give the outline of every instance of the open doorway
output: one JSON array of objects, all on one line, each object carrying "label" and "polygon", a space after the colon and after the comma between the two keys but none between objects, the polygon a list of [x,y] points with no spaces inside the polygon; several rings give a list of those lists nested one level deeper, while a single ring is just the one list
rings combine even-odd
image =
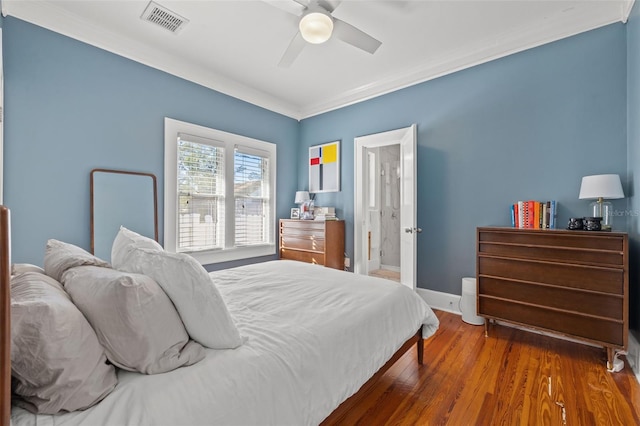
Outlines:
[{"label": "open doorway", "polygon": [[380,276],[384,278],[395,280],[413,289],[416,288],[415,276],[416,266],[416,234],[421,231],[416,225],[416,197],[415,168],[416,126],[355,138],[355,194],[354,249],[354,271],[359,274]]},{"label": "open doorway", "polygon": [[368,261],[368,275],[389,279],[397,282],[401,282],[400,238],[400,144],[395,144],[386,146],[366,149],[368,161],[366,203],[368,207],[367,218],[367,237],[369,241],[367,253]]}]

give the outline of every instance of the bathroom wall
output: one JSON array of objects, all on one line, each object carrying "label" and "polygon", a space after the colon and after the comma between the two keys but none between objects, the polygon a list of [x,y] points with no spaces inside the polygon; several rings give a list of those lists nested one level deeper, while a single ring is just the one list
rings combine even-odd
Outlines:
[{"label": "bathroom wall", "polygon": [[381,222],[381,264],[382,268],[393,269],[400,268],[400,236],[399,232],[400,226],[400,177],[399,173],[400,161],[400,149],[399,145],[390,145],[392,146],[381,147],[379,156],[380,166],[380,178]]}]

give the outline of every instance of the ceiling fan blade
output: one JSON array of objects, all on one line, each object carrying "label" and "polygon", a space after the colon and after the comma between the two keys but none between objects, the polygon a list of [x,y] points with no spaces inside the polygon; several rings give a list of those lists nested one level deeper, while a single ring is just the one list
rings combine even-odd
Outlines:
[{"label": "ceiling fan blade", "polygon": [[339,6],[342,1],[343,0],[317,0],[317,4],[324,9],[330,13],[331,13]]},{"label": "ceiling fan blade", "polygon": [[283,11],[299,17],[303,14],[307,7],[302,1],[290,0],[262,0],[263,2],[275,7]]},{"label": "ceiling fan blade", "polygon": [[278,62],[278,67],[284,68],[288,68],[295,60],[301,52],[305,46],[306,42],[303,38],[300,32],[298,31],[290,43],[283,55],[279,63]]},{"label": "ceiling fan blade", "polygon": [[340,39],[345,42],[372,54],[379,48],[382,43],[368,34],[345,22],[334,17],[334,27],[333,34]]}]

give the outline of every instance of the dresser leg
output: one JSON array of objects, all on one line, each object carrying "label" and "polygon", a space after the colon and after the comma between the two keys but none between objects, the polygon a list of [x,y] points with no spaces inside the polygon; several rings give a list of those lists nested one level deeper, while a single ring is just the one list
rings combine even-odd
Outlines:
[{"label": "dresser leg", "polygon": [[[612,372],[613,373],[621,371],[624,369],[624,362],[617,358],[618,351],[613,348],[609,347],[607,349],[607,368],[608,372]],[[626,354],[626,352],[622,352],[620,353]]]}]

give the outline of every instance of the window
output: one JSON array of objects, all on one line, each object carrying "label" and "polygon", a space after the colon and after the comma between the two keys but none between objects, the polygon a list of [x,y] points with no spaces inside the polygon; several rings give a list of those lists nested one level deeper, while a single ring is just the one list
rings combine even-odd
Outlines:
[{"label": "window", "polygon": [[269,157],[263,153],[250,150],[245,147],[236,147],[234,154],[234,186],[235,208],[235,244],[239,247],[263,244],[268,240],[270,233],[269,225],[272,216],[269,210]]},{"label": "window", "polygon": [[274,144],[166,118],[165,123],[165,250],[188,253],[204,264],[275,254],[275,178],[276,148]]}]

